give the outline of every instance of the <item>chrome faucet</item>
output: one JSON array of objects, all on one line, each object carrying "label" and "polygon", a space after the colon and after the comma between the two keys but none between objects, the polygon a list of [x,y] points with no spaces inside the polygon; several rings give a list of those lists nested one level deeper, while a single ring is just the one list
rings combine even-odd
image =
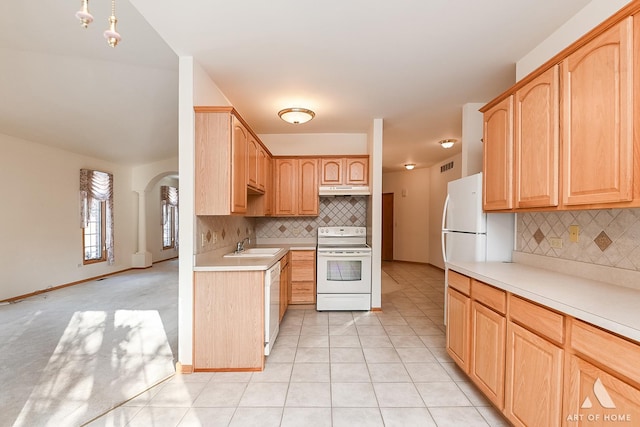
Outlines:
[{"label": "chrome faucet", "polygon": [[241,241],[237,243],[236,253],[238,253],[244,251],[245,248],[244,247],[245,241],[250,244],[251,242],[251,240],[248,236]]}]

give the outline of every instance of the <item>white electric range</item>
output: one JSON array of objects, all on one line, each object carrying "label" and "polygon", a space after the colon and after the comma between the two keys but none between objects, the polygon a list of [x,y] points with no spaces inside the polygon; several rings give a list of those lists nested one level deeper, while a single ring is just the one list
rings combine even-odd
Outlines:
[{"label": "white electric range", "polygon": [[371,249],[366,243],[366,227],[343,226],[345,227],[318,227],[317,256],[317,311],[345,310],[371,310]]}]

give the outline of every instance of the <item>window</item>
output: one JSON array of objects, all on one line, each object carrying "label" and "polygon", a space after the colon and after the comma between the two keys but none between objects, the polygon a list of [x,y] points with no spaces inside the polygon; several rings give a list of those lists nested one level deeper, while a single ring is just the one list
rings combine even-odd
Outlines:
[{"label": "window", "polygon": [[178,192],[177,188],[169,186],[161,186],[161,199],[162,221],[162,235],[163,249],[176,249],[178,240]]},{"label": "window", "polygon": [[83,263],[88,264],[107,261],[110,265],[114,263],[113,228],[113,176],[108,173],[85,169],[81,169],[80,176],[81,218],[83,255]]}]

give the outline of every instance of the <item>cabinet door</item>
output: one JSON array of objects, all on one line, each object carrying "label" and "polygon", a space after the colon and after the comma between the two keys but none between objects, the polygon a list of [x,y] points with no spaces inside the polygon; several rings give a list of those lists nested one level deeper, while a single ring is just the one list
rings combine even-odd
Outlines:
[{"label": "cabinet door", "polygon": [[291,252],[290,267],[291,294],[290,299],[291,304],[304,304],[315,303],[316,299],[316,264],[315,251],[308,251],[296,250]]},{"label": "cabinet door", "polygon": [[268,154],[262,146],[259,146],[258,151],[258,160],[257,164],[258,168],[257,173],[257,189],[261,191],[266,191],[268,176]]},{"label": "cabinet door", "polygon": [[231,174],[232,178],[231,201],[231,213],[245,213],[247,209],[247,151],[248,137],[249,133],[239,120],[233,117],[233,127],[231,155]]},{"label": "cabinet door", "polygon": [[267,153],[266,155],[264,165],[265,177],[264,184],[265,184],[264,205],[264,215],[273,215],[274,193],[273,162],[273,160]]},{"label": "cabinet door", "polygon": [[350,185],[368,185],[368,157],[364,157],[362,158],[347,158],[345,162],[345,184]]},{"label": "cabinet door", "polygon": [[505,346],[506,330],[506,318],[473,300],[471,310],[471,338],[470,377],[489,399],[501,410],[504,405]]},{"label": "cabinet door", "polygon": [[318,179],[318,159],[300,159],[298,162],[298,188],[297,192],[298,202],[297,215],[318,215],[319,210]]},{"label": "cabinet door", "polygon": [[515,208],[558,206],[559,110],[559,67],[556,65],[516,92],[515,97],[514,141],[515,179]]},{"label": "cabinet door", "polygon": [[628,201],[632,199],[633,171],[633,122],[632,19],[630,16],[566,58],[562,63],[563,109],[563,204],[568,205]]},{"label": "cabinet door", "polygon": [[570,355],[568,382],[567,380],[568,390],[565,390],[565,398],[563,412],[564,426],[571,427],[592,426],[596,427],[607,426],[611,427],[623,425],[627,426],[636,425],[640,419],[640,390],[633,386],[574,355]]},{"label": "cabinet door", "polygon": [[339,185],[343,184],[343,165],[344,159],[338,158],[337,159],[331,158],[322,158],[321,161],[321,185]]},{"label": "cabinet door", "polygon": [[297,159],[275,159],[275,215],[295,215],[297,212]]},{"label": "cabinet door", "polygon": [[507,322],[507,338],[505,415],[515,426],[524,427],[549,427],[560,426],[562,421],[561,405],[562,401],[563,359],[563,350],[546,340],[512,322]]},{"label": "cabinet door", "polygon": [[470,309],[471,305],[470,298],[449,287],[447,291],[447,317],[446,344],[447,352],[465,373],[469,373],[469,352],[470,338],[469,334],[470,324]]},{"label": "cabinet door", "polygon": [[254,189],[258,189],[259,173],[259,149],[260,151],[259,144],[255,138],[248,132],[247,141],[247,158],[248,164],[247,181],[247,185]]},{"label": "cabinet door", "polygon": [[484,113],[484,127],[483,184],[483,210],[498,210],[511,209],[513,205],[512,188],[512,174],[513,170],[512,163],[513,137],[513,96],[510,96]]}]

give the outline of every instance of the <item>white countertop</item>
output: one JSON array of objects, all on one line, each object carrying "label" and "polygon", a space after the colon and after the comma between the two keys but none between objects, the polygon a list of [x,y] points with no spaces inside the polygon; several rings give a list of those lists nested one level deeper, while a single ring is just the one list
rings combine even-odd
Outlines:
[{"label": "white countertop", "polygon": [[271,244],[261,244],[250,247],[277,247],[282,249],[271,257],[257,257],[253,258],[249,257],[222,257],[226,253],[231,253],[230,249],[221,253],[217,250],[195,255],[195,261],[193,271],[255,271],[266,270],[270,268],[286,254],[290,250],[316,250],[316,245],[309,243],[294,243],[290,244],[275,243]]},{"label": "white countertop", "polygon": [[640,290],[560,273],[519,263],[491,262],[448,262],[447,267],[460,273],[517,295],[634,340],[640,342]]}]

